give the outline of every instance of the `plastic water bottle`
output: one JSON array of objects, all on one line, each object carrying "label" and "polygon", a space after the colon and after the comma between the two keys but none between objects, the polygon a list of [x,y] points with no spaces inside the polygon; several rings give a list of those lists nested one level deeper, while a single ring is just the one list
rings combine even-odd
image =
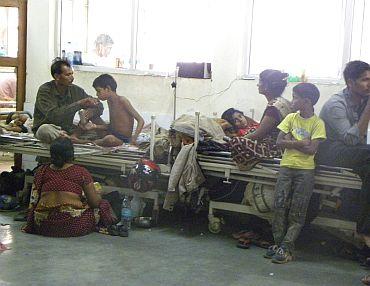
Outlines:
[{"label": "plastic water bottle", "polygon": [[65,50],[66,56],[66,60],[70,63],[68,64],[73,65],[73,51],[72,44],[71,42],[67,42],[67,45]]},{"label": "plastic water bottle", "polygon": [[128,197],[128,196],[125,195],[125,196],[122,203],[121,216],[121,225],[122,225],[124,229],[128,231],[131,227],[132,215],[131,202]]}]

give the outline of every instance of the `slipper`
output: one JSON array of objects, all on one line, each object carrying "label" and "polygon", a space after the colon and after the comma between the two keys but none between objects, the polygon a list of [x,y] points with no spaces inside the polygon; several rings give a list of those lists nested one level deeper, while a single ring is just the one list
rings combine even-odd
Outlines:
[{"label": "slipper", "polygon": [[261,235],[252,231],[248,232],[247,232],[243,234],[241,238],[249,239],[253,240],[257,240],[261,239]]},{"label": "slipper", "polygon": [[249,239],[239,239],[237,245],[235,245],[239,248],[244,249],[249,249],[251,242]]},{"label": "slipper", "polygon": [[252,231],[245,231],[242,233],[240,233],[238,238],[237,238],[233,235],[234,238],[239,239],[259,239],[260,237],[260,235]]},{"label": "slipper", "polygon": [[241,238],[244,233],[251,232],[248,230],[242,230],[236,233],[233,233],[232,236],[233,238],[238,240],[239,239]]},{"label": "slipper", "polygon": [[366,285],[370,285],[370,275],[365,275],[361,280],[362,283]]},{"label": "slipper", "polygon": [[263,239],[251,239],[251,242],[255,245],[262,248],[267,249],[273,244]]}]

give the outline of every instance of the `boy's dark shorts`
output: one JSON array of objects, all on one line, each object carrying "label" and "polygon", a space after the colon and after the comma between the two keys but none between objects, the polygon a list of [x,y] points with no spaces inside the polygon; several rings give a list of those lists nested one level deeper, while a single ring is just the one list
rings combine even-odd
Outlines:
[{"label": "boy's dark shorts", "polygon": [[108,132],[112,135],[119,139],[125,143],[129,143],[130,142],[130,138],[115,131],[111,129],[109,129]]}]

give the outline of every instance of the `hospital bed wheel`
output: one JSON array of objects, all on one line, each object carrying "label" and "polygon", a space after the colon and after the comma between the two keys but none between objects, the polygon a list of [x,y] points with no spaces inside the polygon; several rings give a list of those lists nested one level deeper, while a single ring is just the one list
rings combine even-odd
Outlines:
[{"label": "hospital bed wheel", "polygon": [[222,219],[215,217],[213,218],[209,221],[208,228],[211,233],[216,234],[220,232],[221,230],[221,220]]}]

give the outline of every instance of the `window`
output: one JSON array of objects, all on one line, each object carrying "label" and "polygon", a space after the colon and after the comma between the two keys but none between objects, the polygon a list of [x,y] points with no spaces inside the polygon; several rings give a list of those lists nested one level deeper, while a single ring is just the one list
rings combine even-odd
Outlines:
[{"label": "window", "polygon": [[116,66],[116,58],[120,59],[120,66],[125,67],[130,67],[130,60],[132,13],[132,0],[127,0],[62,0],[61,49],[69,53],[76,51],[82,51],[82,61],[87,64],[112,67]]},{"label": "window", "polygon": [[150,0],[139,0],[137,46],[137,69],[149,69],[153,68],[160,71],[173,71],[176,67],[176,62],[209,62],[211,58],[213,45],[210,30],[211,25],[210,20],[212,15],[211,2],[207,0],[197,1],[199,0],[160,0],[156,1]]},{"label": "window", "polygon": [[360,59],[367,62],[370,62],[370,5],[369,1],[363,0],[356,0],[354,7],[353,24],[353,28],[351,48],[351,60],[355,60]]},{"label": "window", "polygon": [[344,31],[344,6],[343,1],[333,0],[319,1],[321,0],[287,0],[281,1],[260,0],[254,1],[253,10],[253,17],[250,42],[250,53],[249,74],[257,74],[267,68],[283,69],[291,74],[299,75],[303,72],[310,76],[335,78],[339,76],[341,67]]},{"label": "window", "polygon": [[9,57],[17,57],[18,49],[18,8],[12,7],[0,7],[0,56]]},{"label": "window", "polygon": [[[177,62],[210,62],[213,57],[214,44],[219,36],[216,25],[220,20],[220,15],[226,15],[227,11],[217,11],[220,1],[208,0],[72,0],[61,0],[61,50],[65,50],[67,58],[73,56],[73,51],[81,51],[83,63],[97,66],[118,67],[133,70],[152,70],[167,73],[173,73]],[[286,71],[293,76],[300,76],[303,72],[311,79],[341,79],[343,67],[349,60],[360,59],[370,62],[370,4],[368,0],[240,0],[242,12],[236,11],[230,15],[246,21],[246,29],[244,47],[234,47],[243,50],[242,74],[255,76],[268,67]],[[226,0],[219,7],[225,7]]]},{"label": "window", "polygon": [[247,26],[245,73],[249,75],[256,75],[266,68],[273,68],[285,71],[294,76],[300,75],[304,72],[309,78],[322,78],[341,79],[343,66],[349,61],[356,59],[369,60],[370,52],[370,4],[365,0],[283,0],[279,1],[263,0],[251,0],[251,6],[250,21]]},{"label": "window", "polygon": [[182,61],[195,62],[206,62],[211,60],[212,37],[209,32],[211,13],[211,0],[204,0],[200,1],[194,0],[160,0],[156,1],[146,0],[62,0],[61,17],[61,50],[65,50],[66,54],[76,51],[82,51],[82,63],[100,66],[115,67],[121,67],[129,69],[152,70],[166,72],[174,72],[176,68],[176,62]]}]

